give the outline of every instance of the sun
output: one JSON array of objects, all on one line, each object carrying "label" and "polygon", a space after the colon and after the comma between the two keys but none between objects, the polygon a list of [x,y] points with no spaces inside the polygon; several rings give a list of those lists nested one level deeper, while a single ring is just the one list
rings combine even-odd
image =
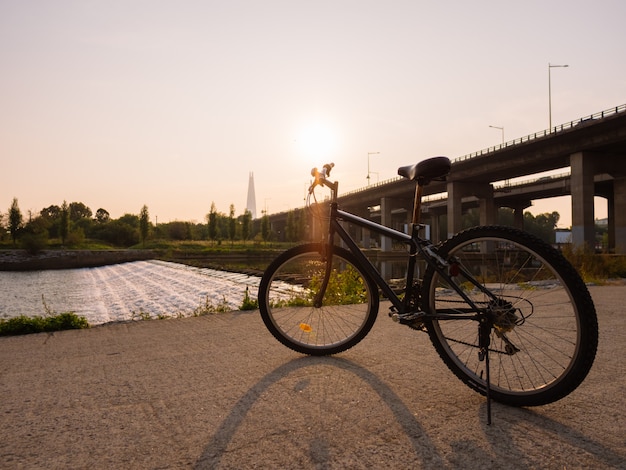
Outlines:
[{"label": "sun", "polygon": [[307,158],[316,159],[324,159],[333,156],[336,150],[337,142],[336,136],[329,126],[320,122],[315,122],[307,125],[301,128],[296,139],[299,151],[303,153]]}]

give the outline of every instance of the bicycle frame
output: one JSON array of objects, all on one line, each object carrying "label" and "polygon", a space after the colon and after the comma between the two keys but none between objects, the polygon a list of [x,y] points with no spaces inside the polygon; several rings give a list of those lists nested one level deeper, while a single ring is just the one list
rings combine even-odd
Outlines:
[{"label": "bicycle frame", "polygon": [[[328,242],[328,268],[316,302],[320,305],[330,274],[335,235],[339,236],[370,277],[392,304],[396,312],[400,314],[409,314],[415,267],[418,256],[435,269],[456,291],[467,303],[471,307],[462,313],[457,309],[452,313],[441,313],[433,314],[427,311],[419,311],[422,318],[437,319],[480,320],[484,309],[479,308],[456,284],[448,272],[450,264],[437,255],[431,242],[418,236],[418,232],[421,226],[415,223],[411,224],[411,235],[402,232],[338,209],[338,205],[336,201],[337,183],[329,185],[326,181],[332,192],[332,201],[330,205],[330,218]],[[347,231],[342,227],[341,222],[348,222],[409,246],[409,254],[407,270],[407,279],[403,300],[399,297],[382,277],[378,271],[357,245]],[[475,286],[495,301],[496,296],[485,288],[459,265],[460,272]],[[416,194],[421,193],[419,186]]]},{"label": "bicycle frame", "polygon": [[410,255],[407,270],[407,279],[406,294],[411,286],[418,248],[418,241],[407,234],[382,225],[338,209],[335,202],[331,206],[329,241],[330,249],[335,246],[333,242],[335,233],[344,242],[347,247],[358,260],[367,273],[388,299],[399,313],[404,313],[408,304],[408,295],[405,295],[405,301],[404,303],[382,277],[378,271],[371,262],[363,253],[352,238],[342,226],[340,221],[351,223],[379,234],[408,245],[410,250]]}]

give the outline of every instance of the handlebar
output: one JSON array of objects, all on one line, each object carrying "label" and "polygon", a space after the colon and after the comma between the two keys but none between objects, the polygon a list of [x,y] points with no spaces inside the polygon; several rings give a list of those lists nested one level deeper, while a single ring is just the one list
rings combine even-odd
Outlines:
[{"label": "handlebar", "polygon": [[330,163],[324,164],[321,171],[316,167],[311,170],[311,175],[314,179],[309,188],[309,194],[313,194],[314,188],[318,185],[327,186],[331,189],[335,191],[337,190],[337,182],[331,182],[326,179],[329,177],[332,169],[334,167],[334,163]]}]

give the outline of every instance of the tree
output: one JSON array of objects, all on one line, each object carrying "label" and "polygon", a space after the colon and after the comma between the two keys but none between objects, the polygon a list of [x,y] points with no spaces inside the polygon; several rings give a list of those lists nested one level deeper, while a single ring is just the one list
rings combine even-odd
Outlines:
[{"label": "tree", "polygon": [[96,211],[95,218],[98,223],[105,223],[110,221],[110,214],[105,209],[101,208],[100,208]]},{"label": "tree", "polygon": [[40,217],[45,223],[47,230],[49,238],[57,238],[59,231],[59,221],[61,212],[61,208],[56,205],[52,205],[45,208],[40,211]]},{"label": "tree", "polygon": [[288,214],[286,223],[285,232],[286,241],[291,242],[296,241],[297,237],[296,232],[297,230],[295,216],[295,211],[291,210]]},{"label": "tree", "polygon": [[464,229],[480,225],[480,210],[474,208],[470,208],[466,213],[462,215],[462,228]]},{"label": "tree", "polygon": [[92,217],[92,213],[91,209],[84,204],[80,202],[73,202],[69,204],[70,221],[75,222],[83,218],[88,218],[88,219]]},{"label": "tree", "polygon": [[45,208],[40,211],[40,216],[52,221],[56,221],[60,215],[61,210],[59,206],[55,205],[52,205],[46,208]]},{"label": "tree", "polygon": [[230,209],[228,221],[228,235],[232,245],[234,241],[236,233],[236,225],[235,212],[235,208],[234,204],[230,204]]},{"label": "tree", "polygon": [[11,206],[9,210],[9,230],[15,246],[17,237],[19,231],[22,226],[23,222],[23,217],[18,205],[18,201],[15,197],[12,202]]},{"label": "tree", "polygon": [[175,221],[160,225],[167,227],[167,235],[170,239],[179,241],[192,239],[191,224],[187,222],[179,221]]},{"label": "tree", "polygon": [[40,251],[45,248],[48,242],[48,231],[49,221],[42,217],[41,215],[30,220],[22,229],[20,235],[20,240],[21,246],[31,254],[36,254]]},{"label": "tree", "polygon": [[498,213],[497,218],[499,225],[510,226],[515,226],[515,214],[513,209],[507,207],[503,207],[498,209]]},{"label": "tree", "polygon": [[214,202],[212,202],[210,212],[207,216],[209,234],[209,238],[213,241],[216,241],[218,229],[217,224],[217,212],[216,207]]},{"label": "tree", "polygon": [[126,214],[117,220],[113,220],[107,223],[96,224],[93,229],[93,234],[95,238],[105,241],[118,246],[128,247],[139,243],[139,216],[131,214]]},{"label": "tree", "polygon": [[66,201],[64,199],[62,206],[61,205],[59,228],[59,234],[61,238],[63,245],[65,242],[69,233],[70,227],[70,216],[69,207]]},{"label": "tree", "polygon": [[242,217],[242,236],[244,243],[249,239],[251,232],[252,216],[251,212],[247,209],[246,209]]},{"label": "tree", "polygon": [[139,224],[140,228],[140,234],[142,243],[145,247],[145,242],[147,238],[149,230],[149,215],[147,206],[145,205],[141,208]]},{"label": "tree", "polygon": [[305,226],[304,224],[305,220],[303,211],[297,209],[289,212],[287,218],[285,229],[285,237],[286,241],[292,242],[296,242],[305,239]]},{"label": "tree", "polygon": [[529,212],[524,212],[524,229],[530,233],[542,239],[548,243],[555,243],[555,229],[558,223],[561,214],[555,211],[551,213],[545,213],[534,216]]},{"label": "tree", "polygon": [[261,235],[265,243],[266,242],[267,242],[269,238],[270,234],[270,221],[267,212],[264,212],[264,214],[261,223]]}]

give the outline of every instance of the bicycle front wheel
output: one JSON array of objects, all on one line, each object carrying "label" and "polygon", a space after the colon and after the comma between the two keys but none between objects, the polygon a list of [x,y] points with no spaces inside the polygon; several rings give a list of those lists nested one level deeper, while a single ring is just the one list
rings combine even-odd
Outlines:
[{"label": "bicycle front wheel", "polygon": [[379,303],[377,289],[369,277],[363,273],[353,255],[345,249],[334,247],[328,283],[320,306],[314,305],[316,296],[322,285],[328,266],[325,251],[326,246],[321,244],[306,244],[289,249],[272,262],[265,272],[260,283],[258,297],[260,313],[267,328],[282,344],[298,352],[313,355],[327,355],[342,352],[354,346],[365,337],[373,325],[377,315]]},{"label": "bicycle front wheel", "polygon": [[[474,227],[460,233],[445,242],[438,251],[441,256],[458,264],[460,273],[451,279],[489,318],[492,323],[489,348],[491,397],[498,401],[515,406],[530,406],[546,404],[558,400],[573,391],[584,379],[592,366],[598,343],[598,328],[595,308],[585,284],[572,266],[557,250],[530,234],[508,227]],[[427,326],[431,341],[445,363],[467,386],[486,395],[486,362],[478,353],[478,322],[469,320],[440,320],[430,321]],[[471,309],[467,301],[434,269],[428,268],[424,278],[424,302],[432,313],[468,313]],[[464,271],[496,296],[489,297],[468,280]]]}]

